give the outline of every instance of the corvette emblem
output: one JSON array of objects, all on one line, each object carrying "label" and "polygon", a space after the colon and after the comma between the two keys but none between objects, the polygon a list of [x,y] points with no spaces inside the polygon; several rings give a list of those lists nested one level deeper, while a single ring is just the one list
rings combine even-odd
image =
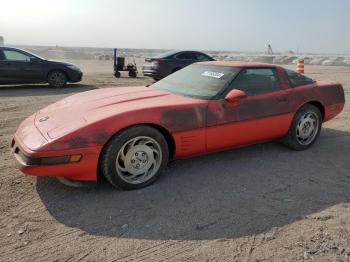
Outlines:
[{"label": "corvette emblem", "polygon": [[40,117],[39,122],[43,122],[49,119],[49,116],[46,116],[41,118]]}]

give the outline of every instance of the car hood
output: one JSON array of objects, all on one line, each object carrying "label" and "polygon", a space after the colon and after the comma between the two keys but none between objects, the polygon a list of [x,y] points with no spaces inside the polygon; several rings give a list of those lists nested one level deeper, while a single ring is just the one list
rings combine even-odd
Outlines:
[{"label": "car hood", "polygon": [[84,92],[68,97],[49,106],[37,112],[35,116],[35,125],[40,132],[49,140],[57,138],[82,127],[122,113],[157,107],[165,107],[169,105],[180,104],[187,104],[196,103],[197,99],[188,98],[177,96],[168,92],[152,88],[153,87],[141,87],[107,88]]},{"label": "car hood", "polygon": [[44,60],[48,63],[55,64],[55,65],[68,66],[74,66],[78,68],[80,68],[76,65],[71,63],[69,63],[62,61],[48,60]]}]

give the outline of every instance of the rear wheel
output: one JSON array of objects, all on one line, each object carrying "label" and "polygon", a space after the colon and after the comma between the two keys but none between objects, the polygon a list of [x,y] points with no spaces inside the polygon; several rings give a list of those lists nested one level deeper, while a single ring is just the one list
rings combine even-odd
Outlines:
[{"label": "rear wheel", "polygon": [[320,111],[315,105],[307,104],[302,107],[295,115],[287,136],[282,139],[282,142],[287,146],[295,150],[304,150],[310,147],[317,139],[320,133],[322,125],[322,116]]},{"label": "rear wheel", "polygon": [[65,74],[61,71],[56,70],[51,72],[50,72],[48,76],[48,82],[50,86],[56,88],[60,88],[65,86],[67,82],[67,78]]},{"label": "rear wheel", "polygon": [[169,151],[167,143],[163,135],[153,128],[148,126],[141,126],[143,125],[129,128],[116,135],[106,146],[103,151],[101,158],[101,165],[102,173],[113,186],[128,190],[142,188],[151,184],[158,179],[162,171],[167,164],[169,156]]},{"label": "rear wheel", "polygon": [[115,71],[114,75],[116,78],[120,78],[121,77],[121,73],[119,71]]},{"label": "rear wheel", "polygon": [[129,77],[134,78],[138,75],[137,74],[135,71],[129,71]]}]

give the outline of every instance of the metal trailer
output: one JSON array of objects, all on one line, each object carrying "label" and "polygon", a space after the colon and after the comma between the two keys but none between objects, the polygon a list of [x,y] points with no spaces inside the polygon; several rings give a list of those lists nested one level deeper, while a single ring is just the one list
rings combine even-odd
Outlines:
[{"label": "metal trailer", "polygon": [[129,76],[130,77],[134,78],[137,76],[138,70],[137,72],[137,67],[135,61],[126,65],[125,64],[125,57],[117,57],[117,50],[115,47],[114,52],[114,67],[113,65],[114,71],[114,76],[118,78],[121,76],[121,71],[127,71]]}]

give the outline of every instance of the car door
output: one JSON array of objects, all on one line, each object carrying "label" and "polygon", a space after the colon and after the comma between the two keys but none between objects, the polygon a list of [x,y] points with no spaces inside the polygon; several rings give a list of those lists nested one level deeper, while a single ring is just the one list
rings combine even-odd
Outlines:
[{"label": "car door", "polygon": [[10,83],[31,83],[38,82],[42,81],[43,77],[43,73],[42,66],[40,60],[26,53],[15,50],[9,49],[3,49],[3,53],[2,68],[2,76],[5,80],[5,82]]},{"label": "car door", "polygon": [[248,95],[236,104],[232,105],[224,99],[214,100],[209,102],[207,118],[207,151],[214,151],[226,148],[255,143],[279,137],[284,135],[288,132],[289,126],[293,117],[289,92],[289,87],[282,75],[283,72],[278,68],[244,68],[238,75],[228,88],[226,93],[233,89],[238,89],[243,91]]}]

